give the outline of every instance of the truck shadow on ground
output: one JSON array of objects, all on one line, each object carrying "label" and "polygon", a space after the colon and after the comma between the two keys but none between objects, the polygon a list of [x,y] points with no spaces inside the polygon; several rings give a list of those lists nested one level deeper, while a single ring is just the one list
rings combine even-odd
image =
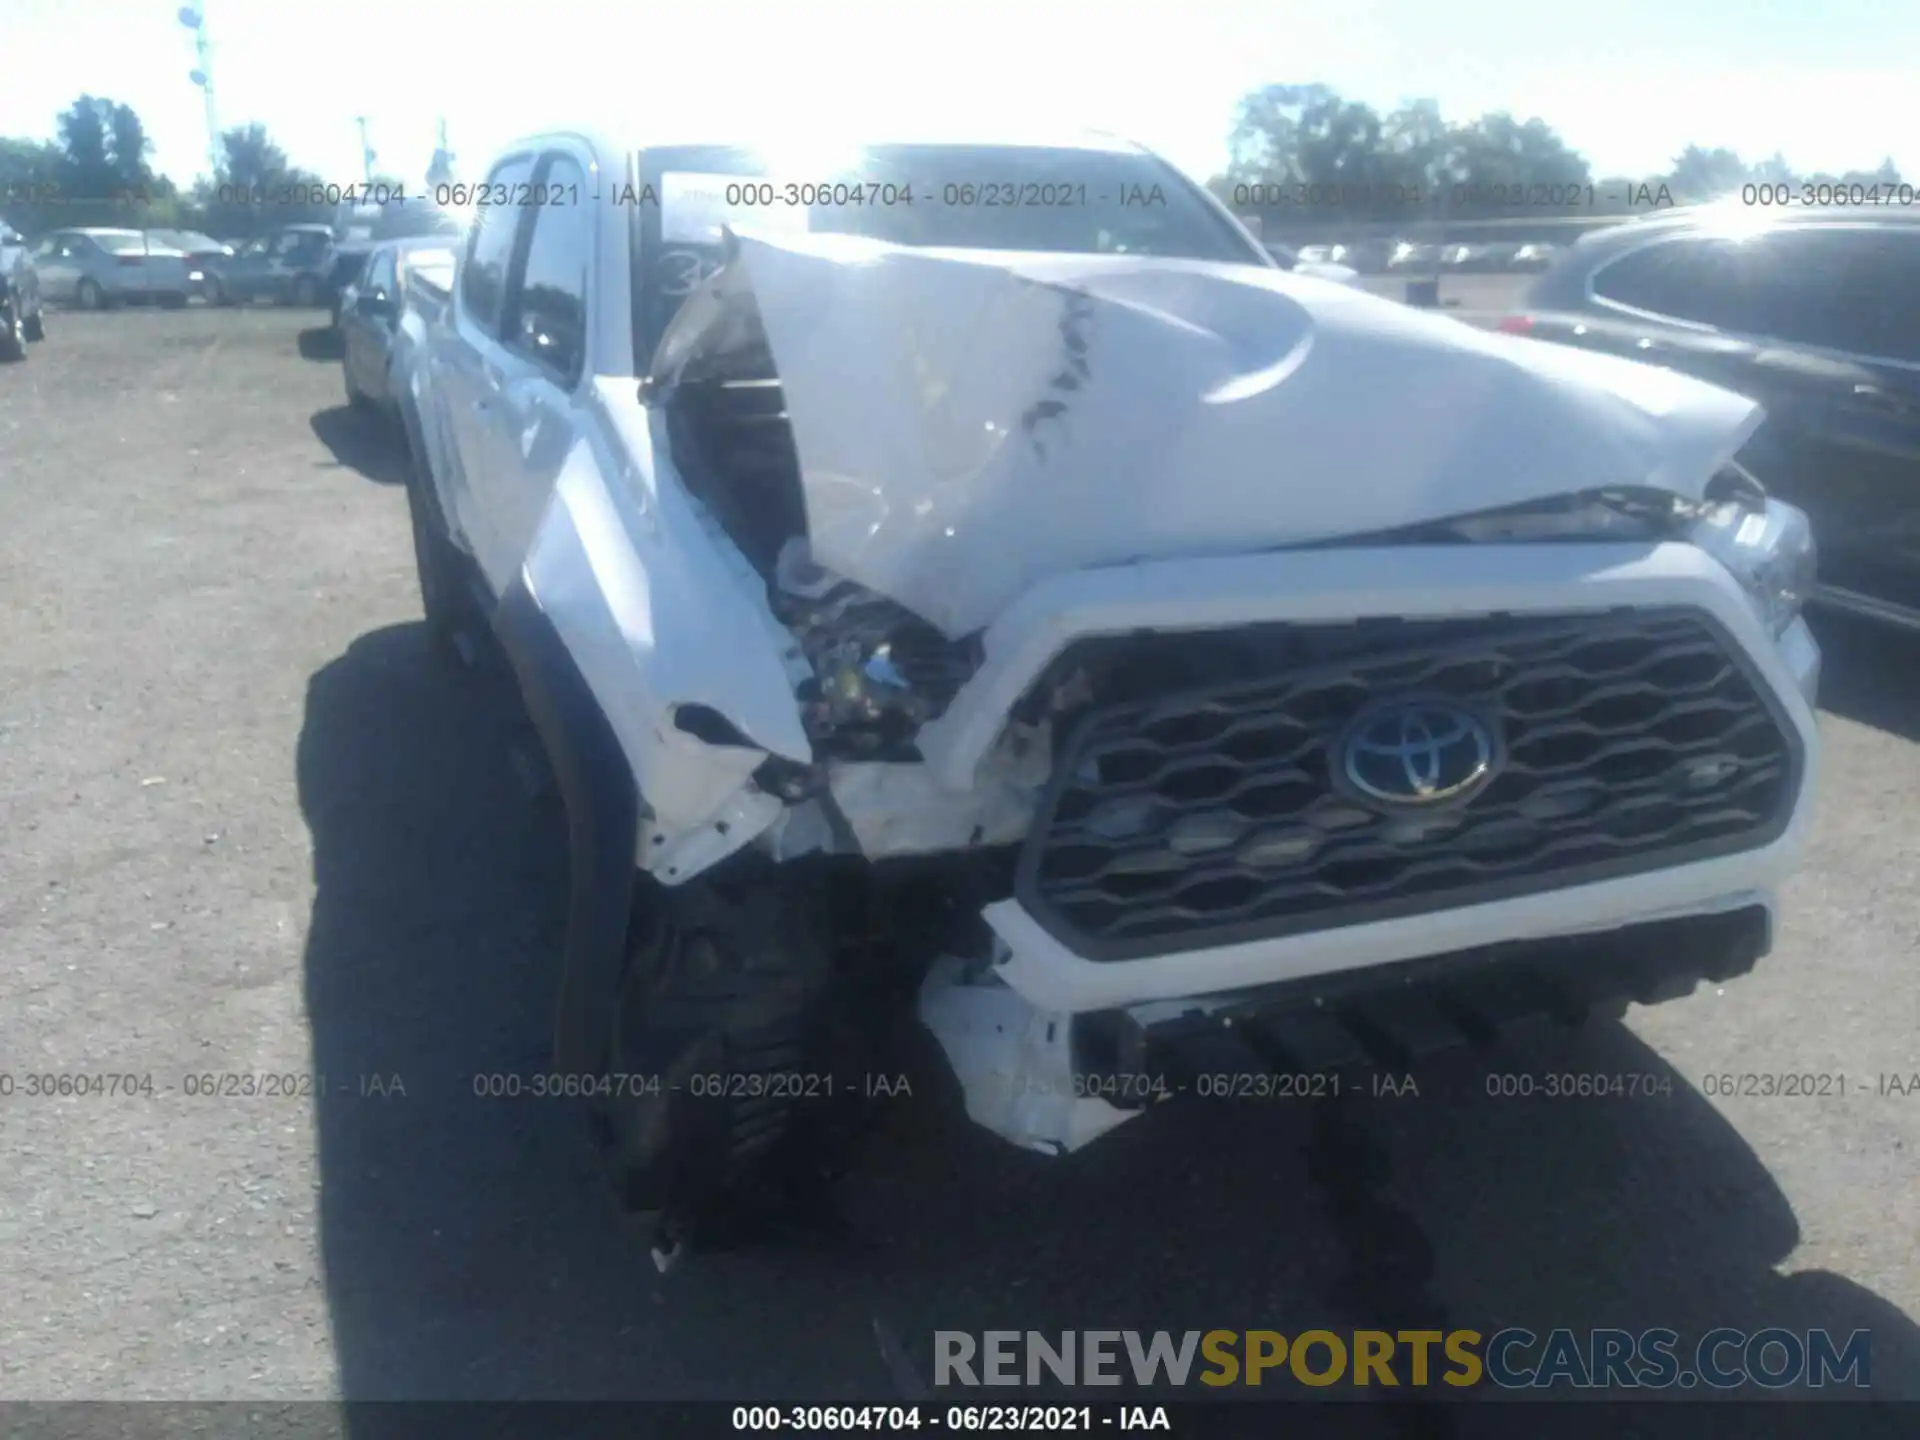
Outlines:
[{"label": "truck shadow on ground", "polygon": [[330,1082],[317,1111],[322,1256],[344,1396],[351,1399],[743,1398],[830,1401],[958,1398],[933,1390],[934,1331],[1117,1329],[1628,1327],[1871,1330],[1876,1388],[1920,1372],[1920,1331],[1891,1304],[1838,1274],[1775,1272],[1799,1238],[1795,1216],[1760,1160],[1705,1100],[1622,1025],[1540,1035],[1490,1067],[1664,1076],[1672,1094],[1643,1100],[1492,1100],[1473,1057],[1419,1075],[1420,1096],[1364,1097],[1343,1117],[1296,1102],[1165,1104],[1066,1162],[1014,1152],[938,1103],[938,1067],[903,1059],[914,1093],[888,1101],[842,1202],[856,1241],[700,1257],[662,1278],[602,1182],[576,1101],[483,1096],[493,1076],[533,1077],[544,1066],[565,875],[561,816],[528,799],[506,760],[522,724],[499,682],[443,664],[416,623],[370,632],[311,678],[298,757],[299,794],[314,843],[317,892],[304,968],[315,1066]]},{"label": "truck shadow on ground", "polygon": [[337,362],[341,359],[344,349],[342,337],[338,329],[330,326],[313,326],[301,329],[296,336],[296,349],[302,359],[315,362]]},{"label": "truck shadow on ground", "polygon": [[332,465],[316,461],[317,468],[344,467],[379,485],[405,485],[409,464],[402,435],[381,415],[360,413],[345,404],[316,412],[310,419],[311,430],[332,457]]},{"label": "truck shadow on ground", "polygon": [[1920,634],[1904,634],[1843,614],[1814,615],[1812,624],[1823,653],[1820,708],[1908,740],[1920,740]]}]

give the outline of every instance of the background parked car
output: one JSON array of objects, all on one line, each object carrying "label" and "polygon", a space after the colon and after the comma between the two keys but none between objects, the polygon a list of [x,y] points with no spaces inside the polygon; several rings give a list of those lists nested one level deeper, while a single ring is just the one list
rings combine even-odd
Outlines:
[{"label": "background parked car", "polygon": [[393,383],[402,309],[414,287],[417,271],[436,271],[447,277],[456,261],[446,237],[423,237],[376,244],[365,256],[357,279],[349,283],[340,297],[337,322],[341,331],[343,378],[348,400],[359,410],[380,413],[398,422],[398,408]]},{"label": "background parked car", "polygon": [[1391,247],[1386,241],[1362,240],[1349,243],[1336,244],[1330,248],[1329,259],[1332,263],[1348,267],[1362,274],[1378,273],[1385,270]]},{"label": "background parked car", "polygon": [[1705,207],[1612,227],[1583,237],[1526,293],[1525,312],[1501,322],[1508,331],[1615,353],[1699,376],[1761,401],[1768,418],[1739,456],[1765,488],[1809,513],[1820,549],[1817,600],[1878,620],[1920,630],[1920,211],[1792,211],[1756,221],[1752,210]]},{"label": "background parked car", "polygon": [[186,305],[190,288],[188,260],[183,251],[158,243],[138,229],[82,228],[52,232],[33,253],[44,296],[94,310],[132,300],[150,300],[174,308]]},{"label": "background parked car", "polygon": [[1536,242],[1521,245],[1515,252],[1508,265],[1509,269],[1523,271],[1541,271],[1547,269],[1558,256],[1562,247],[1550,243]]},{"label": "background parked car", "polygon": [[233,248],[199,232],[164,229],[149,229],[147,233],[151,240],[183,252],[189,263],[189,281],[194,290],[210,299],[215,299],[220,286],[219,277],[234,254]]},{"label": "background parked car", "polygon": [[1444,247],[1440,256],[1440,265],[1443,270],[1455,273],[1491,273],[1506,269],[1517,251],[1518,246],[1494,242],[1483,242],[1454,244]]},{"label": "background parked car", "polygon": [[370,251],[382,242],[439,237],[444,241],[463,232],[465,222],[453,213],[417,200],[392,202],[385,205],[359,207],[345,227],[336,227],[334,242],[323,264],[323,285],[335,327],[340,324],[341,294],[362,272]]},{"label": "background parked car", "polygon": [[0,223],[0,357],[11,359],[25,358],[26,342],[44,339],[44,322],[37,270],[23,238],[4,223]]},{"label": "background parked car", "polygon": [[323,264],[332,241],[332,228],[323,224],[297,224],[281,228],[269,236],[250,243],[224,264],[217,293],[210,296],[218,303],[266,299],[305,306],[319,306],[324,293]]},{"label": "background parked car", "polygon": [[1387,266],[1389,270],[1429,269],[1435,264],[1435,247],[1426,243],[1402,241],[1394,244],[1388,257]]},{"label": "background parked car", "polygon": [[1359,274],[1349,266],[1323,261],[1314,261],[1307,258],[1309,252],[1324,253],[1327,247],[1306,247],[1298,252],[1282,243],[1270,242],[1263,246],[1281,267],[1295,273],[1347,284],[1356,283]]}]

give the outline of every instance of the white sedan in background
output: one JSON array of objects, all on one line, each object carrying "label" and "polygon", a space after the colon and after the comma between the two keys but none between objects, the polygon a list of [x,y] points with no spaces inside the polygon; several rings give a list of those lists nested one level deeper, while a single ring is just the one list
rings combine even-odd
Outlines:
[{"label": "white sedan in background", "polygon": [[1266,243],[1265,247],[1281,267],[1294,273],[1346,284],[1356,284],[1359,279],[1359,271],[1349,266],[1311,257],[1326,254],[1326,247],[1306,247],[1298,251],[1280,243]]},{"label": "white sedan in background", "polygon": [[159,243],[143,231],[129,229],[81,228],[57,231],[45,238],[33,256],[44,296],[87,309],[99,309],[133,300],[149,300],[172,309],[188,303],[190,266],[184,251]]}]

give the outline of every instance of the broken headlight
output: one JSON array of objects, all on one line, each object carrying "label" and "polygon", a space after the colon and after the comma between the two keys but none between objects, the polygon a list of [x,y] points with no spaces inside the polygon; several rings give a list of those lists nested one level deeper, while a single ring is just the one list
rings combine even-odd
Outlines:
[{"label": "broken headlight", "polygon": [[1770,498],[1754,503],[1735,502],[1711,505],[1698,514],[1687,537],[1722,563],[1742,585],[1761,620],[1776,639],[1796,620],[1814,587],[1817,549],[1807,514],[1792,505]]},{"label": "broken headlight", "polygon": [[814,564],[804,538],[789,540],[779,554],[772,589],[775,612],[798,641],[812,675],[799,686],[803,722],[810,738],[836,754],[872,760],[905,756],[919,727],[942,713],[979,664],[978,640],[951,641],[930,623],[893,601]]}]

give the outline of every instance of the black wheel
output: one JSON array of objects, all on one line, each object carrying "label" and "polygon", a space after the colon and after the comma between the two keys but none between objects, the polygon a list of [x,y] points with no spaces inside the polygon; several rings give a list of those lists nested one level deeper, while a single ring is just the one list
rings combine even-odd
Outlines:
[{"label": "black wheel", "polygon": [[318,280],[310,275],[301,275],[296,282],[293,291],[294,304],[303,308],[316,308],[320,302],[320,292]]},{"label": "black wheel", "polygon": [[467,559],[450,538],[418,452],[414,453],[406,484],[417,572],[426,624],[434,644],[452,659],[460,659],[455,638],[471,618],[472,602],[467,577]]},{"label": "black wheel", "polygon": [[218,307],[228,305],[232,303],[221,280],[216,276],[208,276],[204,284],[204,294],[209,305]]},{"label": "black wheel", "polygon": [[26,345],[22,323],[16,311],[9,306],[5,314],[4,321],[0,321],[0,361],[18,361],[26,358]]},{"label": "black wheel", "polygon": [[37,343],[45,340],[46,334],[43,309],[37,307],[32,315],[25,317],[22,326],[22,333],[27,341]]},{"label": "black wheel", "polygon": [[348,403],[357,414],[363,417],[368,417],[378,412],[380,408],[373,398],[365,394],[355,385],[351,372],[343,362],[343,381],[345,393]]},{"label": "black wheel", "polygon": [[836,1015],[829,889],[805,865],[777,865],[756,855],[741,855],[712,873],[673,888],[640,878],[619,999],[610,1027],[607,1071],[591,1112],[620,1198],[630,1210],[654,1216],[670,1234],[670,1248],[686,1241],[717,1240],[778,1209],[833,1162],[837,1124],[859,1092],[858,1044],[841,1035]]},{"label": "black wheel", "polygon": [[84,310],[98,310],[104,308],[105,300],[104,294],[97,282],[89,278],[82,278],[76,286],[74,297],[77,307]]}]

